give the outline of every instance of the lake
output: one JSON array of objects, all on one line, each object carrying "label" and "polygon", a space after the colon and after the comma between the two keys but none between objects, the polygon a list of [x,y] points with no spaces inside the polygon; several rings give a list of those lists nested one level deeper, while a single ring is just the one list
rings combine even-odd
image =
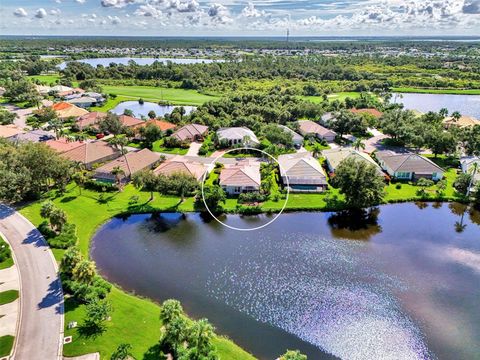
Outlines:
[{"label": "lake", "polygon": [[392,102],[403,103],[406,109],[417,110],[423,112],[434,111],[438,112],[441,108],[446,108],[449,110],[450,114],[455,111],[459,111],[463,115],[471,116],[480,119],[480,95],[461,95],[439,94],[427,94],[407,93],[397,94],[393,93]]},{"label": "lake", "polygon": [[[199,213],[139,215],[113,219],[100,228],[94,237],[91,249],[91,256],[103,276],[126,289],[159,301],[169,298],[179,299],[188,313],[195,318],[206,317],[216,326],[218,333],[227,335],[240,345],[261,359],[272,359],[289,349],[299,349],[313,359],[464,359],[478,358],[480,351],[480,212],[465,212],[465,206],[458,204],[424,204],[405,203],[383,206],[366,222],[353,221],[342,213],[287,213],[266,228],[253,232],[238,232],[206,219]],[[248,218],[229,214],[223,220],[231,226],[246,227],[265,221],[264,215]],[[466,225],[461,233],[456,231],[461,224]]]},{"label": "lake", "polygon": [[[120,103],[114,108],[110,111],[121,116],[127,108],[133,112],[134,116],[139,118],[143,116],[148,118],[148,113],[153,110],[157,117],[163,117],[167,114],[170,114],[178,106],[160,105],[156,103],[149,102],[145,102],[141,104],[137,101],[126,101]],[[182,106],[185,110],[186,114],[191,114],[190,113],[197,108],[193,106]]]},{"label": "lake", "polygon": [[[133,57],[114,57],[112,58],[95,58],[75,60],[75,61],[91,65],[91,66],[96,67],[99,65],[106,67],[113,63],[119,65],[128,65],[129,61],[133,61],[139,65],[150,65],[157,61],[166,64],[170,62],[177,64],[195,64],[202,63],[225,62],[221,59],[216,60],[212,59],[179,58],[157,58],[145,57],[141,58]],[[62,70],[67,66],[67,62],[64,62],[60,64],[57,66]]]}]

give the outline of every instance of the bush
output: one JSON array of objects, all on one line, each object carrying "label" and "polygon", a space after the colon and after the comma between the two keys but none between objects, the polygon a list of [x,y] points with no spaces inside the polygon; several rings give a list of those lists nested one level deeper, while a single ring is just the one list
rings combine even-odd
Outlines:
[{"label": "bush", "polygon": [[113,192],[118,191],[118,188],[116,184],[112,183],[102,182],[93,180],[89,180],[85,182],[84,187],[86,189],[92,190],[100,192]]},{"label": "bush", "polygon": [[11,258],[11,251],[9,245],[5,242],[7,241],[3,240],[0,236],[0,262],[2,262],[6,260]]},{"label": "bush", "polygon": [[52,238],[53,238],[57,235],[55,231],[51,229],[49,222],[47,221],[43,221],[38,227],[38,229],[47,241]]},{"label": "bush", "polygon": [[402,184],[399,183],[395,185],[395,188],[399,190],[402,188]]},{"label": "bush", "polygon": [[247,203],[263,202],[266,200],[266,196],[261,194],[258,192],[251,192],[247,193],[243,193],[239,195],[238,199],[238,203],[242,204]]},{"label": "bush", "polygon": [[66,249],[72,246],[76,245],[78,239],[76,232],[76,225],[68,223],[63,226],[61,233],[57,236],[52,238],[47,239],[48,244],[53,248],[62,249]]},{"label": "bush", "polygon": [[237,205],[236,211],[240,214],[245,215],[254,215],[261,214],[262,212],[262,210],[260,206],[247,206]]}]

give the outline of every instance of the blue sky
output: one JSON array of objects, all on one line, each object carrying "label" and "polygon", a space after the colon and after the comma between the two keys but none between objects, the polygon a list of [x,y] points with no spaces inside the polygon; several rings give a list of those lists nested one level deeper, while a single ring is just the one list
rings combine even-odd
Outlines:
[{"label": "blue sky", "polygon": [[480,0],[319,0],[315,1],[301,0],[253,0],[249,1],[235,0],[214,0],[210,1],[194,0],[42,0],[36,1],[0,0],[0,34],[55,35],[148,35],[152,36],[251,35],[283,35],[288,27],[293,36],[316,35],[445,35],[478,35],[480,28]]}]

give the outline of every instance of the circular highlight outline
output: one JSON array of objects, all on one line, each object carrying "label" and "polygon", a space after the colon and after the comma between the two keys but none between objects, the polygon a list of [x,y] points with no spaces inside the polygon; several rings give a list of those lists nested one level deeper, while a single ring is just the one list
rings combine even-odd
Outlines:
[{"label": "circular highlight outline", "polygon": [[[281,209],[274,218],[267,223],[253,228],[239,228],[226,224],[216,217],[209,208],[205,201],[204,190],[204,184],[206,180],[207,176],[207,170],[203,176],[202,180],[201,187],[202,200],[208,213],[219,223],[224,226],[230,229],[240,231],[252,231],[259,230],[273,223],[283,212],[288,202],[290,190],[289,187],[289,181],[288,176],[285,176],[286,180],[287,190],[286,198],[282,208]],[[214,164],[221,158],[226,154],[234,151],[243,150],[254,150],[262,153],[266,155],[275,161],[278,165],[280,169],[284,171],[283,167],[280,164],[272,155],[262,150],[254,148],[244,147],[228,149],[226,152],[216,157],[211,163]]]}]

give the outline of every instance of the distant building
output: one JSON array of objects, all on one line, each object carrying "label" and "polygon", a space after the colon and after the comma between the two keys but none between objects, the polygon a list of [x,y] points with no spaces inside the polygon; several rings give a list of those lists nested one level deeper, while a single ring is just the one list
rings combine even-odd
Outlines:
[{"label": "distant building", "polygon": [[223,128],[218,130],[216,134],[219,142],[221,144],[229,146],[234,146],[238,145],[252,147],[259,145],[259,142],[255,134],[249,129],[245,127],[231,127],[229,128]]},{"label": "distant building", "polygon": [[431,179],[435,181],[443,179],[444,169],[443,169],[430,160],[424,157],[414,153],[395,153],[391,151],[381,151],[376,153],[376,156],[382,168],[393,178],[401,180],[413,180],[415,181],[421,178]]},{"label": "distant building", "polygon": [[88,111],[73,104],[66,102],[60,102],[52,105],[51,107],[56,113],[59,119],[65,120],[66,119],[73,117],[77,118],[78,117],[88,114]]},{"label": "distant building", "polygon": [[323,139],[328,142],[333,142],[338,134],[332,130],[326,128],[310,120],[302,120],[298,121],[300,133],[304,136],[313,135],[320,139]]},{"label": "distant building", "polygon": [[119,120],[124,127],[135,127],[137,126],[145,123],[145,121],[128,115],[119,115]]},{"label": "distant building", "polygon": [[367,114],[372,116],[376,118],[379,118],[384,114],[378,110],[374,108],[354,109],[356,108],[350,110],[350,111],[355,114]]},{"label": "distant building", "polygon": [[281,124],[277,125],[286,132],[291,134],[292,136],[292,140],[295,146],[295,147],[299,147],[303,145],[304,137],[299,134],[298,134],[294,131],[288,127],[284,125],[279,125]]},{"label": "distant building", "polygon": [[173,133],[171,136],[182,142],[202,141],[208,133],[208,127],[204,125],[198,124],[189,124],[182,127]]},{"label": "distant building", "polygon": [[107,114],[102,112],[90,112],[77,118],[76,123],[76,125],[80,131],[88,127],[93,128],[98,128],[98,124],[106,118]]},{"label": "distant building", "polygon": [[44,142],[55,138],[55,136],[50,132],[44,130],[36,129],[38,130],[33,130],[26,132],[19,133],[8,138],[10,140],[17,143],[20,142]]},{"label": "distant building", "polygon": [[341,147],[337,149],[331,149],[322,151],[322,155],[325,157],[327,166],[330,173],[334,173],[341,162],[348,158],[354,158],[359,160],[364,161],[371,165],[375,166],[378,176],[385,176],[380,166],[368,155],[366,153],[360,152],[352,148]]},{"label": "distant building", "polygon": [[175,124],[162,120],[154,119],[148,119],[150,120],[143,121],[143,122],[133,126],[136,130],[138,130],[143,127],[145,127],[148,125],[152,124],[156,126],[162,131],[164,132],[169,130],[173,130],[176,126]]},{"label": "distant building", "polygon": [[[462,172],[470,174],[474,176],[473,181],[473,185],[475,185],[480,182],[480,157],[472,156],[466,156],[468,157],[464,157],[460,158],[460,161]],[[476,171],[474,170],[476,165]]]},{"label": "distant building", "polygon": [[445,128],[456,127],[461,128],[472,127],[478,125],[480,125],[480,121],[472,117],[468,116],[462,116],[457,120],[452,117],[448,117],[443,120],[443,124]]},{"label": "distant building", "polygon": [[97,104],[97,100],[94,98],[86,96],[81,96],[81,97],[70,99],[72,100],[68,100],[68,103],[75,105],[81,108],[87,108],[93,106]]},{"label": "distant building", "polygon": [[311,156],[307,151],[303,153],[289,154],[279,156],[278,159],[280,170],[280,175],[284,186],[289,186],[289,190],[293,192],[321,192],[327,189],[328,185],[326,175],[318,160]]},{"label": "distant building", "polygon": [[219,183],[223,190],[230,195],[236,195],[247,192],[259,191],[261,183],[260,165],[253,165],[246,163],[238,163],[234,165],[225,165],[220,174]]},{"label": "distant building", "polygon": [[94,173],[94,178],[101,181],[111,182],[115,181],[115,175],[112,173],[115,168],[119,168],[124,171],[123,181],[129,181],[134,174],[140,171],[154,168],[160,160],[160,154],[153,152],[148,149],[143,149],[138,151],[128,153],[119,157],[114,160],[107,163],[96,169]]}]

